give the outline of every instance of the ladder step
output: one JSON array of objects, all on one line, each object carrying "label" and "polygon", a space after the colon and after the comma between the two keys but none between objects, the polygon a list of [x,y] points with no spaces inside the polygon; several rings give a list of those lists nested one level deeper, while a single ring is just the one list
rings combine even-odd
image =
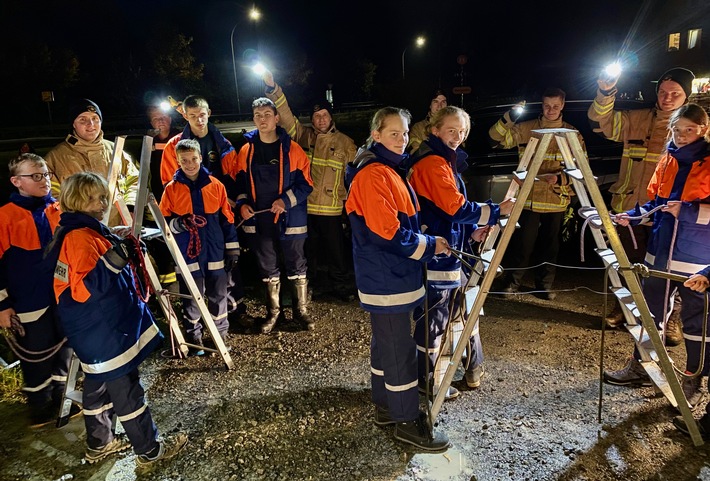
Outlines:
[{"label": "ladder step", "polygon": [[655,385],[669,401],[673,407],[677,407],[678,403],[673,394],[666,378],[660,367],[656,362],[650,361],[641,361],[641,364]]},{"label": "ladder step", "polygon": [[[466,291],[465,295],[465,299],[466,303],[465,310],[466,316],[468,316],[475,302],[477,296],[480,289],[480,285],[476,285]],[[478,315],[483,315],[483,307]]]},{"label": "ladder step", "polygon": [[642,325],[638,324],[636,325],[631,325],[627,324],[625,327],[634,339],[649,355],[653,361],[658,361],[658,356],[655,351],[655,349],[648,334],[648,331],[644,329]]},{"label": "ladder step", "polygon": [[[493,257],[495,253],[495,249],[490,249],[490,250],[482,252],[480,256],[485,262],[481,263],[483,264],[484,273],[487,272]],[[497,268],[496,277],[503,273],[503,268],[499,265]]]},{"label": "ladder step", "polygon": [[80,405],[82,404],[82,398],[83,392],[80,390],[74,390],[65,393],[65,398],[70,400]]},{"label": "ladder step", "polygon": [[[624,287],[612,288],[610,289],[615,296],[620,302],[623,308],[624,308],[630,312],[635,320],[640,319],[641,315],[638,309],[631,293]],[[636,321],[634,324],[638,324]]]},{"label": "ladder step", "polygon": [[582,173],[580,169],[574,168],[576,169],[564,169],[565,173],[572,178],[581,182],[584,182],[584,178]]},{"label": "ladder step", "polygon": [[524,182],[525,179],[527,175],[527,171],[517,171],[513,172],[513,174],[521,183]]},{"label": "ladder step", "polygon": [[608,248],[602,249],[597,248],[595,250],[604,263],[605,267],[608,267],[617,263],[617,259],[615,254],[613,250]]}]

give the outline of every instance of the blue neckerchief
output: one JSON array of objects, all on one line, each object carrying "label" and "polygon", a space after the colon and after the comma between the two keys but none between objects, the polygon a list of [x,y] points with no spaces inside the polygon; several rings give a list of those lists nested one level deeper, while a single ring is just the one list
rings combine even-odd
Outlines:
[{"label": "blue neckerchief", "polygon": [[210,173],[209,172],[204,165],[202,165],[195,180],[190,180],[185,174],[181,167],[175,173],[173,179],[177,182],[187,185],[191,191],[195,189],[200,189],[206,185],[210,183],[209,177]]},{"label": "blue neckerchief", "polygon": [[36,226],[41,246],[44,247],[51,241],[52,237],[51,228],[46,218],[45,210],[47,206],[52,204],[57,201],[49,194],[43,197],[24,196],[18,193],[14,192],[10,196],[10,201],[18,206],[30,211]]}]

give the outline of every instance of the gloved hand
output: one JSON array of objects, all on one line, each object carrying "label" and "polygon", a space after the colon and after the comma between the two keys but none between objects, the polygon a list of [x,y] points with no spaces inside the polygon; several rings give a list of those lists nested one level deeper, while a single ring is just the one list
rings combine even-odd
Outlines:
[{"label": "gloved hand", "polygon": [[517,104],[511,109],[508,112],[509,118],[510,116],[511,121],[515,123],[522,115],[524,111],[525,101],[524,101]]},{"label": "gloved hand", "polygon": [[224,263],[226,272],[231,272],[237,265],[239,257],[239,249],[231,250],[225,253],[225,258]]},{"label": "gloved hand", "polygon": [[113,250],[119,257],[127,262],[134,259],[138,259],[138,254],[136,248],[136,244],[134,240],[130,238],[126,238],[121,240],[121,241],[114,245]]}]

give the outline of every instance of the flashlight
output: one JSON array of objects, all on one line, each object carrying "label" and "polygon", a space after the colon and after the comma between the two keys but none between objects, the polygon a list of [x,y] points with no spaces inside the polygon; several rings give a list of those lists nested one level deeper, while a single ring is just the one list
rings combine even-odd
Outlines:
[{"label": "flashlight", "polygon": [[614,79],[619,77],[622,71],[622,67],[620,62],[616,61],[606,66],[604,70],[605,75],[610,79]]},{"label": "flashlight", "polygon": [[159,108],[162,110],[160,111],[166,112],[170,111],[172,107],[168,101],[162,101],[161,103],[160,101]]},{"label": "flashlight", "polygon": [[526,101],[522,101],[522,103],[521,104],[514,107],[514,109],[515,113],[519,115],[522,114],[525,108]]},{"label": "flashlight", "polygon": [[252,68],[252,70],[255,74],[260,76],[263,75],[266,70],[266,68],[262,63],[258,62]]}]

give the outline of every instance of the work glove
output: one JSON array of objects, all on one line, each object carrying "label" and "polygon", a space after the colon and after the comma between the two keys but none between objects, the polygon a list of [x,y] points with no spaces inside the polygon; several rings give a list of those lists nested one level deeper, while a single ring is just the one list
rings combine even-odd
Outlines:
[{"label": "work glove", "polygon": [[[139,258],[136,244],[134,238],[126,238],[121,240],[116,244],[114,245],[113,250],[120,258],[127,262],[132,260],[136,260]],[[142,245],[140,248],[142,249]]]},{"label": "work glove", "polygon": [[522,115],[524,111],[524,103],[519,103],[512,108],[508,112],[509,118],[510,116],[511,121],[515,123]]},{"label": "work glove", "polygon": [[229,250],[225,252],[225,256],[224,263],[226,272],[231,272],[237,265],[240,253],[239,249],[232,249],[234,250]]}]

